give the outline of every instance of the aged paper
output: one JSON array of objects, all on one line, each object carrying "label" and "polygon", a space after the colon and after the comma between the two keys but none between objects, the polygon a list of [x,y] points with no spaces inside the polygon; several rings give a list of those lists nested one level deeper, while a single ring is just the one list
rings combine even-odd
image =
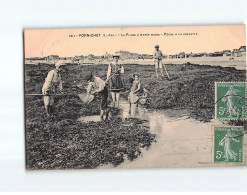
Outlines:
[{"label": "aged paper", "polygon": [[246,140],[246,29],[245,25],[218,25],[216,26],[182,26],[148,27],[96,28],[52,29],[24,29],[24,40],[25,58],[24,62],[25,84],[24,92],[25,98],[25,110],[26,166],[27,170],[41,169],[146,168],[193,167],[213,167],[246,166]]}]

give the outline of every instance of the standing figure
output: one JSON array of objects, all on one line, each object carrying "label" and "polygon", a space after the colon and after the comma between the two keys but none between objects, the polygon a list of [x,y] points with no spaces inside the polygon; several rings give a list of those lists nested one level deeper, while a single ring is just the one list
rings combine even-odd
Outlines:
[{"label": "standing figure", "polygon": [[[113,56],[114,62],[110,64],[109,63],[107,74],[107,80],[110,78],[111,74],[115,73],[112,77],[111,76],[110,83],[110,89],[112,97],[112,106],[118,108],[119,106],[120,91],[124,89],[124,85],[121,76],[124,72],[124,70],[123,65],[118,63],[120,55],[115,55]],[[116,73],[114,72],[118,72]]]},{"label": "standing figure", "polygon": [[48,74],[43,85],[42,90],[42,94],[44,94],[44,104],[47,115],[47,116],[51,116],[53,111],[54,98],[55,97],[51,95],[54,94],[57,90],[58,87],[61,93],[63,93],[63,88],[61,76],[60,72],[62,63],[61,62],[57,62],[55,65],[55,69],[51,70]]},{"label": "standing figure", "polygon": [[238,114],[236,110],[233,102],[233,97],[235,96],[239,96],[236,94],[240,91],[238,90],[233,88],[232,84],[229,88],[229,89],[225,95],[222,99],[222,101],[226,101],[227,105],[227,112],[230,117],[235,116]]},{"label": "standing figure", "polygon": [[135,114],[136,108],[138,103],[139,97],[139,95],[140,97],[142,92],[141,88],[140,75],[138,74],[134,74],[133,77],[132,85],[131,90],[128,97],[130,107],[129,108],[129,114],[130,112],[131,116],[134,116]]},{"label": "standing figure", "polygon": [[232,136],[232,135],[230,131],[229,129],[223,139],[219,142],[219,145],[224,147],[224,154],[223,158],[227,159],[224,161],[228,161],[233,159],[235,162],[238,154],[231,149],[231,141],[238,142],[240,141],[236,139]]},{"label": "standing figure", "polygon": [[108,117],[108,89],[107,89],[105,81],[100,78],[101,77],[97,77],[91,72],[87,74],[86,73],[84,80],[88,81],[89,83],[87,90],[87,94],[89,97],[90,93],[92,95],[98,95],[100,98],[100,116],[101,120],[104,120],[104,114],[107,121]]},{"label": "standing figure", "polygon": [[163,55],[161,50],[159,50],[159,45],[155,45],[155,50],[153,55],[155,60],[154,59],[155,65],[155,70],[157,79],[158,77],[158,69],[160,69],[161,75],[164,76],[162,66],[163,66],[162,61],[162,59]]}]

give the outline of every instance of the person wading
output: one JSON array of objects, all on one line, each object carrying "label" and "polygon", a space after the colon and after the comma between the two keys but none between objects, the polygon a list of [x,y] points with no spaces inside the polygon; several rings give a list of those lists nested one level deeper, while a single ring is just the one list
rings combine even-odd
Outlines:
[{"label": "person wading", "polygon": [[155,68],[156,76],[158,79],[158,69],[160,69],[161,75],[164,76],[162,66],[163,66],[162,61],[162,59],[163,55],[161,50],[159,50],[159,45],[155,45],[155,50],[153,56],[154,56]]},{"label": "person wading", "polygon": [[55,65],[55,69],[50,71],[47,76],[43,85],[42,90],[42,94],[44,94],[44,105],[47,115],[47,116],[51,116],[53,112],[54,96],[53,97],[54,93],[58,90],[56,89],[59,88],[60,92],[63,93],[63,88],[61,76],[60,72],[62,63],[61,62],[57,62]]},{"label": "person wading", "polygon": [[101,77],[97,77],[91,72],[87,74],[86,74],[84,78],[84,80],[88,81],[89,82],[87,90],[87,95],[98,95],[100,98],[100,116],[101,120],[104,120],[104,116],[105,114],[105,119],[108,120],[108,89],[107,89],[105,81],[100,78]]},{"label": "person wading", "polygon": [[[121,90],[125,89],[124,88],[123,82],[121,76],[124,72],[124,70],[123,65],[118,63],[120,55],[113,55],[114,63],[110,64],[109,63],[107,74],[107,80],[108,80],[111,74],[114,73],[116,73],[111,77],[110,82],[110,89],[112,97],[112,106],[118,108],[119,106],[119,99]],[[117,73],[114,72],[118,71],[117,72]]]}]

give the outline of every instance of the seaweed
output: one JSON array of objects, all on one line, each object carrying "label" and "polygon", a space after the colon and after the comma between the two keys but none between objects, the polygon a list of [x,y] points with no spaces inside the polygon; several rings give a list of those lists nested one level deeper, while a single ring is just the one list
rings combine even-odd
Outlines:
[{"label": "seaweed", "polygon": [[[77,120],[80,116],[98,115],[100,111],[99,108],[100,102],[97,98],[90,104],[84,104],[80,101],[79,97],[75,94],[75,96],[59,96],[55,97],[54,113],[54,117],[47,117],[44,110],[42,97],[38,96],[26,96],[25,113],[26,111],[26,166],[28,170],[39,169],[70,169],[85,168],[89,169],[98,167],[102,165],[110,164],[116,166],[128,159],[133,160],[141,154],[141,148],[147,149],[155,139],[155,135],[149,132],[149,127],[142,127],[140,121],[135,121],[135,124],[131,126],[124,126],[121,119],[116,117],[121,110],[110,108],[109,110],[114,117],[109,121],[83,123]],[[50,66],[44,66],[44,71],[41,66],[34,66],[30,65],[25,67],[26,74],[25,83],[25,93],[40,93],[45,76],[52,67]],[[75,93],[74,88],[69,86],[75,82],[81,82],[79,72],[83,73],[94,70],[101,73],[103,69],[97,70],[98,67],[82,67],[74,65],[70,65],[65,67],[67,70],[62,72],[62,76],[63,80],[66,84],[65,93]]]},{"label": "seaweed", "polygon": [[[63,96],[56,97],[55,102],[55,114],[53,118],[48,118],[45,113],[43,106],[43,102],[41,97],[26,97],[26,165],[28,169],[59,169],[82,168],[95,168],[102,165],[109,164],[116,166],[128,159],[133,160],[141,154],[142,148],[147,149],[155,142],[155,134],[150,133],[149,128],[145,126],[140,125],[141,121],[130,121],[131,125],[124,125],[121,119],[117,117],[119,110],[115,109],[109,109],[113,117],[110,121],[94,122],[85,123],[77,121],[80,116],[99,115],[99,100],[96,98],[92,103],[88,105],[81,102],[78,96],[71,97]],[[214,116],[215,97],[214,90],[214,83],[217,81],[245,81],[246,73],[244,70],[238,70],[234,68],[224,68],[220,66],[200,65],[187,63],[182,65],[171,64],[167,64],[166,67],[172,79],[168,80],[167,76],[157,79],[155,76],[154,67],[149,65],[124,65],[126,72],[122,75],[125,82],[125,90],[122,94],[122,97],[127,99],[128,94],[131,84],[128,80],[136,72],[140,73],[141,83],[150,93],[147,108],[152,109],[188,109],[192,118],[205,122],[209,122]],[[83,86],[87,84],[80,77],[90,71],[94,71],[95,74],[106,80],[107,65],[68,65],[62,73],[62,77],[65,84],[65,93],[75,93],[74,86],[74,82]],[[47,65],[25,65],[25,93],[40,93],[44,79],[53,66]],[[240,123],[230,121],[235,125]]]}]

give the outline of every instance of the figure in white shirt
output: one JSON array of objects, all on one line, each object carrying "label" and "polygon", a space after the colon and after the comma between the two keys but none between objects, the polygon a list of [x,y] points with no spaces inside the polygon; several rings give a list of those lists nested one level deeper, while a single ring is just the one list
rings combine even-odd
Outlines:
[{"label": "figure in white shirt", "polygon": [[60,72],[62,63],[61,62],[57,62],[55,65],[55,69],[51,70],[48,74],[43,85],[42,90],[42,94],[44,94],[44,105],[47,115],[47,116],[51,116],[53,111],[54,98],[53,94],[57,91],[57,88],[59,88],[60,92],[63,93],[63,88],[61,76]]},{"label": "figure in white shirt", "polygon": [[159,49],[159,45],[155,45],[155,50],[153,56],[154,56],[155,68],[156,76],[158,79],[158,69],[160,69],[161,75],[164,76],[163,71],[163,66],[162,68],[163,64],[162,60],[163,56],[161,49],[160,51]]}]

